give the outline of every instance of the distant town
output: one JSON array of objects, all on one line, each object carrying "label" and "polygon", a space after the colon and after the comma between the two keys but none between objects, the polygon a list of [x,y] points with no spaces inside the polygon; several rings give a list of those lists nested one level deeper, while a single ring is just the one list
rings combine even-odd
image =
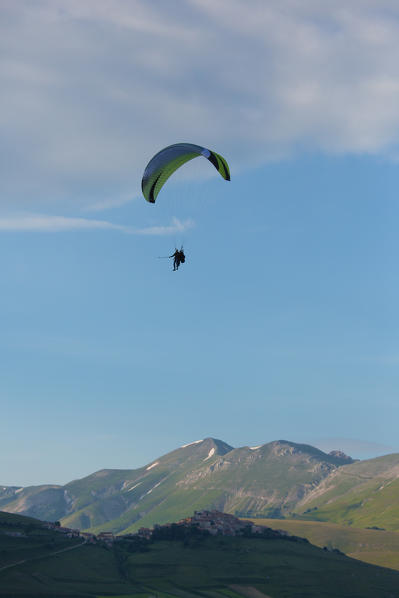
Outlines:
[{"label": "distant town", "polygon": [[95,534],[61,526],[59,522],[44,522],[43,526],[47,528],[63,534],[70,538],[82,538],[88,543],[93,543],[103,542],[107,544],[112,544],[119,541],[139,538],[150,540],[163,534],[169,530],[200,530],[205,534],[227,536],[258,535],[279,538],[296,538],[281,530],[273,530],[265,526],[257,525],[250,521],[241,520],[233,515],[214,510],[195,511],[193,516],[182,519],[175,523],[167,523],[163,525],[155,524],[153,528],[141,527],[136,533],[132,533],[117,535],[110,531],[103,531]]}]

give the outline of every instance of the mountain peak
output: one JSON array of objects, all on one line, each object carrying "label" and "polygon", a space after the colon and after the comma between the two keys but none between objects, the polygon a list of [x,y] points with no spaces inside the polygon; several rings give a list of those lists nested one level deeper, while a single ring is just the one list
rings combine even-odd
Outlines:
[{"label": "mountain peak", "polygon": [[181,446],[180,449],[184,449],[189,448],[198,449],[202,451],[215,449],[214,453],[219,455],[223,455],[230,451],[234,449],[234,448],[220,439],[216,439],[212,437],[207,437],[207,438],[190,442]]},{"label": "mountain peak", "polygon": [[356,462],[353,458],[347,455],[342,451],[338,450],[333,450],[328,453],[328,454],[333,457],[340,460],[343,464],[348,464]]},{"label": "mountain peak", "polygon": [[196,440],[186,444],[180,446],[182,447],[179,448],[187,448],[187,447],[202,443],[203,441],[204,443],[204,439],[200,439],[202,440]]}]

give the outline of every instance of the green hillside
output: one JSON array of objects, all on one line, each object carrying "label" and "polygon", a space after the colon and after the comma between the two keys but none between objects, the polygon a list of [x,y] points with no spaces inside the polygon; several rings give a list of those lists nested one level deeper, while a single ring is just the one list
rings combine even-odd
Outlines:
[{"label": "green hillside", "polygon": [[244,597],[262,598],[262,594],[274,598],[397,598],[399,585],[399,573],[360,562],[339,554],[328,552],[304,542],[280,539],[217,537],[205,537],[186,542],[159,540],[151,543],[146,552],[131,552],[127,541],[118,543],[111,548],[99,545],[82,545],[60,553],[29,559],[19,565],[0,570],[0,596],[18,598],[67,597],[71,598],[120,596],[142,598],[153,596],[164,598],[178,597],[183,598],[235,598]]},{"label": "green hillside", "polygon": [[45,485],[43,486],[34,486],[16,489],[13,495],[3,493],[3,498],[1,502],[1,509],[14,513],[20,513],[37,519],[53,521],[58,520],[62,517],[65,512],[65,502],[64,491],[61,486],[51,485]]},{"label": "green hillside", "polygon": [[70,539],[59,533],[44,528],[42,522],[35,519],[2,512],[0,512],[0,571],[5,567],[17,562],[27,559],[36,559],[39,557],[46,556],[60,550],[70,549],[83,543],[81,539]]},{"label": "green hillside", "polygon": [[331,549],[337,548],[348,556],[372,564],[399,570],[399,533],[381,530],[361,529],[329,523],[309,521],[265,519],[252,519],[257,524],[287,531],[291,534],[306,538],[314,545]]},{"label": "green hillside", "polygon": [[363,528],[376,526],[392,531],[399,530],[399,453],[348,465],[336,471],[296,506],[295,512],[303,518],[320,521],[326,521]]}]

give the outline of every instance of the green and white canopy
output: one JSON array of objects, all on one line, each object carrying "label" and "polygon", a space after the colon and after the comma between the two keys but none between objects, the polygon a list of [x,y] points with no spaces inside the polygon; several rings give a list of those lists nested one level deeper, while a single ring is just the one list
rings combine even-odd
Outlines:
[{"label": "green and white canopy", "polygon": [[160,190],[171,175],[181,166],[190,160],[199,156],[203,156],[211,162],[225,180],[230,180],[230,174],[228,165],[225,159],[220,155],[206,148],[196,145],[188,143],[178,143],[170,146],[163,149],[152,158],[145,169],[142,181],[142,191],[145,198],[149,203],[154,203]]}]

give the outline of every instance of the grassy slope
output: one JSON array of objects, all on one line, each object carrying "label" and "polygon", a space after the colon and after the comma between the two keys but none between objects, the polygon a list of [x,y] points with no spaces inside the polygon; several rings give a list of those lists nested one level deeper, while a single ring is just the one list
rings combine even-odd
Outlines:
[{"label": "grassy slope", "polygon": [[[45,529],[41,526],[41,522],[34,519],[7,513],[0,512],[0,568],[22,560],[35,558],[48,555],[58,550],[71,547],[82,543],[82,539],[72,539],[66,538],[63,534]],[[9,532],[22,534],[22,536],[16,537],[7,535]]]},{"label": "grassy slope", "polygon": [[[159,493],[131,510],[118,519],[118,527],[122,528],[124,533],[129,533],[137,531],[141,527],[152,527],[155,523],[162,524],[176,521],[184,517],[191,516],[195,510],[199,510],[210,507],[219,497],[221,493],[217,490],[199,492],[195,490],[170,491],[165,487],[163,494]],[[93,529],[96,534],[101,530],[111,530],[115,529],[115,520]],[[137,521],[132,524],[132,520],[137,516]]]},{"label": "grassy slope", "polygon": [[399,570],[399,533],[395,532],[354,528],[330,523],[321,522],[290,520],[262,519],[252,519],[255,523],[277,529],[285,530],[291,534],[306,538],[313,544],[320,547],[337,548],[348,556],[372,564]]},{"label": "grassy slope", "polygon": [[376,483],[371,483],[353,489],[341,497],[337,498],[329,503],[321,504],[318,508],[307,515],[309,519],[321,521],[329,521],[357,527],[365,527],[376,526],[384,528],[388,530],[399,531],[399,480],[389,482],[389,485],[382,488],[380,482]]},{"label": "grassy slope", "polygon": [[[21,596],[26,598],[46,596],[52,597],[87,596],[87,587],[90,595],[110,590],[114,594],[125,591],[126,585],[118,569],[117,563],[112,553],[100,546],[83,545],[81,539],[68,539],[61,533],[43,528],[41,522],[35,519],[10,513],[0,512],[0,595],[7,598]],[[24,535],[20,537],[8,536],[6,532],[18,532]],[[27,562],[13,567],[7,567],[22,560]],[[56,551],[73,548],[71,550],[55,555]],[[130,584],[131,590],[136,590],[135,584]]]},{"label": "grassy slope", "polygon": [[0,596],[27,597],[33,598],[48,596],[54,597],[69,596],[76,597],[108,593],[116,595],[135,591],[138,587],[133,584],[126,584],[124,579],[120,575],[117,565],[112,553],[99,546],[86,546],[45,559],[30,562],[8,570],[0,572]]},{"label": "grassy slope", "polygon": [[38,519],[53,521],[60,519],[64,512],[65,508],[64,492],[61,486],[51,485],[45,485],[41,486],[33,486],[24,488],[14,496],[14,500],[2,501],[2,508],[7,509],[8,512],[25,514]]},{"label": "grassy slope", "polygon": [[311,494],[295,509],[296,513],[309,520],[326,521],[363,528],[373,526],[381,527],[392,531],[399,530],[399,455],[395,454],[346,466],[336,472]]},{"label": "grassy slope", "polygon": [[42,523],[36,519],[16,514],[11,514],[7,512],[0,511],[0,526],[6,527],[13,528],[14,526],[23,528],[29,524],[38,526]]},{"label": "grassy slope", "polygon": [[[103,470],[84,479],[73,482],[64,488],[79,497],[75,504],[76,511],[62,520],[63,525],[85,529],[96,532],[103,530],[111,530],[119,532],[135,529],[144,525],[173,521],[192,513],[189,500],[188,505],[182,505],[177,496],[172,498],[177,483],[188,474],[203,463],[211,449],[215,450],[214,460],[219,456],[231,451],[232,447],[221,441],[212,439],[206,439],[200,443],[182,447],[155,460],[158,464],[149,470],[145,467],[129,471]],[[156,508],[170,496],[169,504],[164,515],[162,507],[159,516],[154,514],[150,522],[135,523],[144,514]],[[173,504],[179,502],[179,507],[173,508]],[[183,514],[180,506],[186,507]]]},{"label": "grassy slope", "polygon": [[238,585],[255,587],[274,598],[324,597],[345,598],[387,597],[399,588],[399,574],[392,571],[377,569],[346,557],[325,552],[311,545],[280,540],[269,540],[226,538],[213,538],[205,541],[201,548],[187,549],[178,543],[160,542],[156,544],[151,552],[131,556],[129,560],[131,570],[142,584],[163,591],[173,592],[172,588],[177,586],[184,589],[194,589],[201,592],[222,586]]},{"label": "grassy slope", "polygon": [[[376,598],[397,598],[399,585],[399,573],[367,565],[340,555],[325,552],[311,545],[283,540],[270,540],[214,537],[206,539],[190,547],[184,546],[182,542],[157,541],[146,553],[127,553],[117,548],[117,552],[98,546],[83,546],[72,551],[26,563],[0,573],[0,596],[17,598],[105,596],[147,596],[156,593],[162,598],[166,598],[165,593],[182,598],[194,598],[199,595],[208,598],[223,597],[222,591],[230,586],[253,587],[274,598]],[[232,591],[229,598],[236,598]]]}]

